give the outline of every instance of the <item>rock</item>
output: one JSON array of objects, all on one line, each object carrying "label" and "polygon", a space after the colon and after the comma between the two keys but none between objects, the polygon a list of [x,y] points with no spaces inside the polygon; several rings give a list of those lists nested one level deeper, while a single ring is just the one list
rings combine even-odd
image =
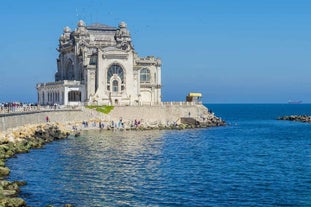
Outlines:
[{"label": "rock", "polygon": [[31,147],[29,144],[30,143],[25,140],[24,140],[20,142],[17,142],[16,145],[15,152],[18,153],[22,153],[29,152],[29,151]]},{"label": "rock", "polygon": [[10,171],[10,169],[6,167],[0,167],[0,176],[5,176],[9,175]]},{"label": "rock", "polygon": [[303,115],[292,115],[288,116],[278,117],[277,120],[284,120],[293,121],[304,122],[311,123],[311,116]]},{"label": "rock", "polygon": [[5,180],[1,180],[0,182],[0,186],[4,188],[4,189],[8,188],[6,187],[9,186],[11,182]]},{"label": "rock", "polygon": [[3,195],[6,197],[14,197],[19,193],[15,190],[3,190]]},{"label": "rock", "polygon": [[11,183],[4,189],[9,190],[13,190],[19,192],[20,191],[19,187],[17,183],[13,182],[14,183]]},{"label": "rock", "polygon": [[3,207],[26,207],[26,203],[23,199],[19,198],[2,198],[4,199],[0,199],[0,206]]},{"label": "rock", "polygon": [[0,159],[0,167],[5,167],[5,161],[2,159]]},{"label": "rock", "polygon": [[26,182],[22,181],[16,181],[12,182],[4,180],[0,181],[0,186],[1,186],[3,190],[13,190],[17,192],[20,192],[19,186],[22,186],[26,184]]},{"label": "rock", "polygon": [[24,186],[28,183],[25,181],[16,181],[12,182],[15,183],[19,186]]}]

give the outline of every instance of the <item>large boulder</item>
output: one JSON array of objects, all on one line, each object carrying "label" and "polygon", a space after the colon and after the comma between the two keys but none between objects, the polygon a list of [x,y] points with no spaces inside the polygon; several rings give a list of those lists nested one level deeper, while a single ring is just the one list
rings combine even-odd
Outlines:
[{"label": "large boulder", "polygon": [[0,206],[3,207],[26,207],[26,203],[23,199],[19,198],[4,198],[0,199]]},{"label": "large boulder", "polygon": [[5,176],[9,175],[10,171],[10,169],[6,167],[0,167],[0,176]]},{"label": "large boulder", "polygon": [[4,160],[0,158],[0,167],[5,167],[5,161]]}]

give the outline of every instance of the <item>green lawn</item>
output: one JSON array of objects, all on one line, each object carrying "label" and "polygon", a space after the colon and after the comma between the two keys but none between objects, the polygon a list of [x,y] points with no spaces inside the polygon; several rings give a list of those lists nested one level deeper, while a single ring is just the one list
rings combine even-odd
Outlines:
[{"label": "green lawn", "polygon": [[109,114],[112,109],[113,111],[114,106],[107,106],[103,105],[105,106],[86,106],[86,108],[92,109],[96,109],[96,111],[101,112],[105,114]]}]

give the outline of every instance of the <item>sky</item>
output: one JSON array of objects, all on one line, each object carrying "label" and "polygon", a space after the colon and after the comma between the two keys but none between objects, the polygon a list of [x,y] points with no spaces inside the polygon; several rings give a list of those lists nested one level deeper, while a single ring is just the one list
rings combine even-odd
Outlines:
[{"label": "sky", "polygon": [[58,40],[65,26],[74,29],[81,18],[86,24],[99,23],[117,27],[120,21],[125,21],[131,33],[134,46],[140,57],[151,55],[162,58],[162,101],[183,101],[189,92],[202,92],[204,103],[286,103],[290,100],[300,100],[306,103],[311,103],[311,0],[305,0],[160,0],[154,1],[132,0],[59,0],[48,1],[30,0],[2,0],[0,8],[1,29],[0,36],[0,102],[12,101],[37,102],[36,83],[54,81],[54,75],[57,69],[56,65]]}]

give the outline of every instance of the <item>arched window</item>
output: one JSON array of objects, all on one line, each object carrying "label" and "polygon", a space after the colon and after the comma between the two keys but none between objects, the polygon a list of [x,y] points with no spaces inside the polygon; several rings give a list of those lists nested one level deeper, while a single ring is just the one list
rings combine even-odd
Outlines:
[{"label": "arched window", "polygon": [[150,82],[150,70],[145,68],[141,70],[140,73],[140,82]]},{"label": "arched window", "polygon": [[110,82],[111,77],[115,74],[118,75],[122,82],[123,85],[124,81],[124,72],[122,68],[122,67],[117,64],[112,65],[108,70],[107,75],[107,83],[111,83]]},{"label": "arched window", "polygon": [[69,60],[66,65],[65,70],[65,76],[66,74],[65,80],[74,80],[74,66],[72,61],[70,60]]}]

